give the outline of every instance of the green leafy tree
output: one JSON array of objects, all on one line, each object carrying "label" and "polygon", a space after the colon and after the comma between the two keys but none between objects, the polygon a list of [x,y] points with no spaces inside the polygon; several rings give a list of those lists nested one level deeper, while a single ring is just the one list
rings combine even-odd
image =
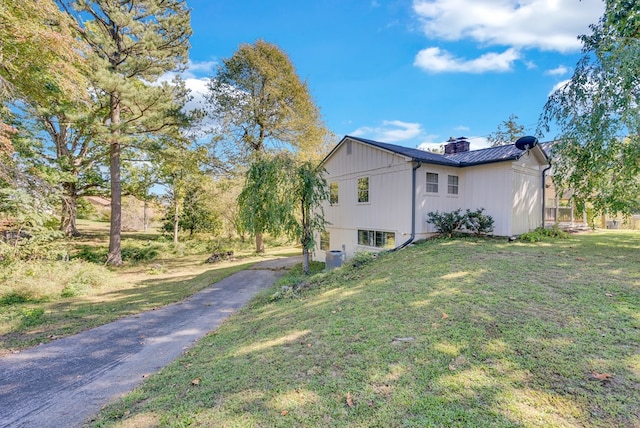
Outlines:
[{"label": "green leafy tree", "polygon": [[597,214],[622,212],[628,214],[638,209],[640,196],[640,82],[640,15],[637,2],[625,0],[607,0],[604,14],[597,24],[591,25],[591,34],[579,36],[583,46],[583,54],[570,81],[551,95],[545,106],[540,125],[541,132],[549,132],[551,127],[557,127],[559,134],[554,147],[554,181],[560,190],[570,189],[578,209],[582,211],[589,204]]},{"label": "green leafy tree", "polygon": [[85,81],[86,61],[82,53],[85,47],[77,38],[71,18],[61,11],[53,0],[26,1],[0,0],[0,76],[0,100],[6,100],[14,97],[40,100],[63,93],[68,97],[72,94],[84,99],[86,86]]},{"label": "green leafy tree", "polygon": [[[242,44],[232,57],[223,60],[215,77],[210,80],[208,102],[212,116],[221,127],[221,133],[224,137],[220,143],[224,157],[231,164],[246,167],[253,155],[267,150],[282,149],[297,153],[303,158],[309,159],[315,157],[327,140],[328,133],[321,120],[320,113],[309,92],[307,84],[298,77],[295,68],[285,52],[275,45],[259,39],[253,44]],[[263,251],[261,227],[257,227],[254,231],[257,251]]]},{"label": "green leafy tree", "polygon": [[221,223],[214,209],[213,201],[208,190],[203,184],[198,185],[192,185],[187,188],[184,200],[184,208],[179,223],[180,229],[189,231],[190,236],[196,233],[217,233],[220,229]]},{"label": "green leafy tree", "polygon": [[[172,110],[173,96],[172,90],[168,85],[152,86],[145,82],[153,82],[165,72],[178,69],[186,63],[189,46],[188,38],[191,34],[189,8],[184,0],[60,0],[61,4],[78,22],[77,29],[91,49],[87,56],[95,77],[95,87],[108,101],[107,134],[105,139],[109,147],[111,210],[110,243],[107,264],[118,265],[122,264],[121,249],[121,206],[122,202],[121,163],[121,153],[128,136],[156,132],[173,125],[168,118]],[[72,6],[76,13],[71,12]]]},{"label": "green leafy tree", "polygon": [[69,101],[47,107],[40,105],[33,99],[27,106],[25,121],[34,121],[35,132],[45,130],[46,140],[40,132],[39,143],[31,145],[29,156],[22,150],[23,160],[34,166],[43,174],[48,175],[50,181],[61,188],[60,229],[66,236],[79,236],[76,224],[77,203],[80,197],[94,194],[105,187],[106,181],[99,169],[106,155],[105,147],[100,139],[99,124],[101,106],[84,103],[76,103]]},{"label": "green leafy tree", "polygon": [[495,132],[489,134],[487,138],[491,145],[491,147],[495,147],[503,145],[513,144],[518,138],[524,136],[524,126],[518,123],[518,116],[514,114],[511,114],[508,119],[504,121],[500,124]]},{"label": "green leafy tree", "polygon": [[12,107],[25,104],[50,106],[69,101],[78,102],[87,100],[87,61],[83,54],[85,46],[77,36],[72,19],[58,8],[54,0],[30,1],[0,0],[0,85],[0,155],[2,159],[0,163],[0,175],[7,185],[15,186],[26,180],[34,183],[40,180],[36,177],[27,178],[28,169],[21,168],[21,162],[14,162],[16,148],[11,140],[15,138],[23,138],[14,115],[15,108],[10,109],[8,104],[13,103]]},{"label": "green leafy tree", "polygon": [[255,244],[255,249],[258,254],[264,252],[263,234],[268,233],[277,237],[294,227],[295,219],[293,215],[296,206],[290,190],[291,178],[289,174],[293,168],[293,162],[291,158],[283,154],[269,155],[268,154],[256,155],[247,172],[245,185],[239,197],[238,201],[240,212],[240,220],[246,230],[256,237]]},{"label": "green leafy tree", "polygon": [[300,80],[292,63],[284,51],[275,45],[259,39],[255,44],[242,44],[232,57],[223,60],[214,78],[210,81],[208,99],[211,113],[223,128],[223,134],[227,136],[227,153],[230,159],[246,165],[252,153],[265,150],[267,146],[288,148],[292,151],[314,151],[322,142],[326,131],[321,121],[319,111],[310,94],[306,83]]},{"label": "green leafy tree", "polygon": [[296,168],[297,178],[295,185],[295,198],[300,202],[300,220],[297,224],[293,233],[301,242],[303,249],[303,271],[309,275],[310,251],[316,246],[315,237],[315,232],[325,231],[324,230],[327,223],[324,218],[324,212],[321,203],[329,198],[329,192],[327,183],[322,171],[311,161],[305,161]]},{"label": "green leafy tree", "polygon": [[[315,246],[314,233],[323,230],[326,224],[321,206],[322,201],[328,198],[328,186],[321,172],[311,161],[297,162],[284,153],[272,155],[264,154],[256,157],[246,174],[246,183],[239,197],[240,220],[245,229],[256,236],[268,233],[274,236],[285,235],[300,242],[303,247],[305,273],[309,270],[309,251]],[[256,240],[256,252],[264,252],[264,247],[262,241]]]}]

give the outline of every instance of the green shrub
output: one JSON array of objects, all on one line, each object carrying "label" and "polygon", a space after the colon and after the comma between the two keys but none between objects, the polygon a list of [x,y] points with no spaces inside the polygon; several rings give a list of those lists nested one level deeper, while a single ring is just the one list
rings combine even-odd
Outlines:
[{"label": "green shrub", "polygon": [[484,208],[480,208],[472,212],[469,208],[463,215],[462,209],[458,209],[451,212],[445,212],[441,213],[437,211],[427,213],[427,222],[433,224],[437,232],[447,237],[452,237],[455,233],[464,232],[470,232],[477,235],[489,233],[493,231],[493,227],[494,221],[492,217],[484,214]]},{"label": "green shrub", "polygon": [[492,217],[484,214],[484,208],[480,208],[474,211],[467,209],[465,216],[466,218],[464,226],[466,230],[475,234],[476,235],[481,235],[491,233],[493,230],[494,221]]},{"label": "green shrub", "polygon": [[31,302],[34,300],[30,294],[26,292],[22,291],[16,291],[14,290],[0,297],[0,305],[7,306],[21,304]]},{"label": "green shrub", "polygon": [[531,231],[521,234],[518,238],[522,241],[533,242],[539,242],[544,240],[555,239],[567,239],[570,235],[566,232],[562,230],[556,225],[550,228],[539,227]]},{"label": "green shrub", "polygon": [[91,294],[95,290],[107,285],[113,281],[113,275],[107,267],[86,262],[82,260],[67,261],[18,261],[6,266],[0,266],[0,305],[18,305],[54,301],[60,298]]},{"label": "green shrub", "polygon": [[0,260],[7,262],[12,262],[20,260],[55,260],[67,257],[68,251],[68,244],[62,239],[63,235],[59,230],[41,229],[36,229],[32,230],[25,230],[7,231],[0,240]]},{"label": "green shrub", "polygon": [[139,247],[123,247],[121,250],[122,261],[130,261],[135,263],[140,262],[147,261],[151,261],[157,258],[160,253],[160,248],[156,245],[149,245],[151,246]]},{"label": "green shrub", "polygon": [[78,198],[77,201],[76,214],[78,219],[95,220],[100,218],[100,215],[97,210],[95,206],[85,198]]},{"label": "green shrub", "polygon": [[42,323],[45,311],[44,308],[37,307],[35,308],[24,308],[20,310],[22,318],[21,322],[23,326],[28,327],[38,325]]},{"label": "green shrub", "polygon": [[104,248],[100,248],[92,246],[80,246],[78,250],[72,257],[72,259],[78,259],[86,261],[86,262],[100,264],[105,263],[108,254],[108,250]]}]

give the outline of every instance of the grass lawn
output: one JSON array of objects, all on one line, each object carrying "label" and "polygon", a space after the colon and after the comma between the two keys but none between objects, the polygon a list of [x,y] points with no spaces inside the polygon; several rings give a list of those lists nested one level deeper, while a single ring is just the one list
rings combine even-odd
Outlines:
[{"label": "grass lawn", "polygon": [[536,243],[508,243],[503,240],[432,240],[395,253],[383,255],[358,267],[351,266],[314,276],[300,292],[281,292],[282,283],[264,293],[180,358],[119,402],[107,407],[94,422],[95,426],[143,427],[149,426],[256,427],[320,426],[330,427],[640,427],[640,233],[615,231],[574,236],[570,239]]},{"label": "grass lawn", "polygon": [[[176,248],[155,232],[143,233],[135,232],[123,233],[123,252],[136,261],[127,261],[121,268],[108,268],[103,265],[108,249],[108,223],[79,221],[79,227],[83,235],[67,243],[73,260],[17,262],[7,265],[0,264],[0,355],[65,336],[110,322],[116,319],[179,301],[220,280],[259,261],[300,253],[299,249],[288,247],[268,248],[267,254],[258,257],[249,250],[238,252],[236,259],[212,264],[203,263],[211,253],[204,248],[190,248],[182,243]],[[95,256],[96,262],[91,264],[83,259],[73,259],[80,251],[89,259]]]}]

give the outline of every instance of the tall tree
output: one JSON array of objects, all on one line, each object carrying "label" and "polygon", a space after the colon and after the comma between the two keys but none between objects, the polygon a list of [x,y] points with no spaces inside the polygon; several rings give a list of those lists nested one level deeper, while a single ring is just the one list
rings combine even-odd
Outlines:
[{"label": "tall tree", "polygon": [[275,155],[257,155],[247,172],[245,185],[239,197],[240,220],[246,230],[255,235],[267,233],[277,236],[284,234],[301,243],[303,247],[304,265],[305,273],[309,272],[309,252],[315,245],[314,232],[323,231],[326,224],[321,206],[322,201],[328,198],[327,184],[322,172],[311,161],[297,162],[286,154],[280,153]]},{"label": "tall tree", "polygon": [[128,134],[157,131],[168,125],[162,116],[168,111],[165,103],[173,97],[169,88],[147,85],[165,72],[178,69],[186,63],[191,32],[189,10],[184,0],[58,0],[71,13],[70,5],[74,8],[79,30],[84,40],[91,48],[88,58],[96,78],[96,87],[109,99],[108,135],[111,194],[111,218],[109,251],[107,263],[117,265],[122,263],[120,247],[121,241],[121,204],[122,188],[120,176],[122,147]]},{"label": "tall tree", "polygon": [[0,75],[0,100],[5,100],[13,96],[40,99],[55,94],[60,94],[84,96],[86,88],[84,74],[86,62],[82,53],[84,46],[76,37],[71,19],[59,9],[54,0],[26,1],[0,0]]},{"label": "tall tree", "polygon": [[524,126],[518,123],[518,116],[514,114],[511,114],[508,119],[504,121],[500,124],[495,132],[489,134],[487,138],[491,145],[491,147],[495,147],[503,145],[513,144],[518,138],[524,136]]},{"label": "tall tree", "polygon": [[303,269],[304,273],[309,274],[310,270],[310,252],[315,246],[315,232],[320,232],[325,230],[326,223],[322,206],[322,202],[329,198],[329,192],[326,180],[323,175],[323,171],[319,170],[317,166],[311,161],[305,161],[296,168],[297,178],[294,193],[300,204],[300,220],[297,224],[298,226],[294,233],[301,242],[303,249]]},{"label": "tall tree", "polygon": [[591,34],[579,36],[583,46],[583,54],[570,81],[551,95],[546,103],[539,126],[541,132],[548,132],[554,126],[560,129],[554,149],[554,180],[557,186],[570,189],[578,209],[583,210],[588,203],[597,213],[618,212],[628,214],[639,209],[640,190],[640,73],[640,11],[637,2],[628,0],[606,0],[605,12],[597,24],[591,25]]},{"label": "tall tree", "polygon": [[[208,101],[212,115],[222,128],[221,132],[226,138],[222,143],[224,155],[228,161],[234,164],[247,166],[253,153],[273,149],[285,149],[308,158],[314,156],[325,140],[327,132],[321,120],[320,113],[309,92],[307,84],[298,77],[295,68],[285,52],[275,45],[259,39],[253,44],[242,44],[232,57],[223,60],[215,76],[209,83]],[[261,233],[256,233],[256,250],[260,252],[264,251]]]},{"label": "tall tree", "polygon": [[[73,21],[59,9],[54,0],[30,1],[0,0],[0,152],[6,155],[14,150],[11,138],[19,132],[14,126],[13,110],[8,108],[7,104],[16,100],[43,105],[51,105],[63,100],[86,100],[87,96],[86,72],[87,68],[86,59],[83,54],[84,46],[78,38],[73,26]],[[0,163],[0,174],[7,178],[18,173],[6,160]]]},{"label": "tall tree", "polygon": [[[61,188],[60,230],[67,236],[79,236],[76,224],[77,199],[105,186],[106,182],[100,170],[105,156],[105,148],[101,141],[100,128],[100,115],[104,110],[98,103],[89,101],[80,103],[71,101],[55,103],[44,106],[36,100],[31,100],[26,103],[26,114],[25,121],[35,121],[36,131],[44,131],[47,138],[40,138],[41,142],[30,147],[33,154],[30,158],[38,163],[41,171],[45,169],[54,170],[47,173],[52,179],[55,175],[57,183]],[[42,137],[43,132],[37,133]]]},{"label": "tall tree", "polygon": [[296,201],[292,198],[290,173],[294,167],[292,159],[284,154],[280,153],[275,155],[261,154],[256,154],[246,174],[245,186],[239,196],[238,201],[240,213],[240,220],[245,230],[255,237],[255,248],[257,253],[264,252],[263,234],[269,233],[276,237],[292,229],[295,224],[294,211],[297,206]]}]

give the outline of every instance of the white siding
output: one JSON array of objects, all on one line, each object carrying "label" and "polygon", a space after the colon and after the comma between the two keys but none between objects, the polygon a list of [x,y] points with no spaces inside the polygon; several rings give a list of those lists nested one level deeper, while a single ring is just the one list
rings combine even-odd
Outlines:
[{"label": "white siding", "polygon": [[492,216],[494,220],[494,229],[493,234],[500,236],[511,236],[512,207],[511,198],[513,182],[513,172],[511,166],[511,162],[500,162],[498,163],[486,164],[475,167],[465,168],[468,183],[468,196],[465,207],[473,210],[481,208],[485,208],[485,214]]},{"label": "white siding", "polygon": [[[427,213],[432,211],[449,212],[459,208],[463,210],[485,208],[485,214],[492,216],[494,220],[494,234],[500,236],[509,236],[526,232],[533,229],[541,224],[541,173],[542,169],[535,157],[512,162],[500,162],[462,168],[455,168],[432,165],[424,165],[418,170],[416,215],[418,220],[416,227],[419,234],[427,234],[435,231],[432,225],[427,223]],[[439,192],[435,194],[426,192],[426,172],[439,173]],[[457,197],[447,193],[447,175],[459,175],[459,192]]]},{"label": "white siding", "polygon": [[[330,234],[330,250],[341,250],[344,244],[348,258],[356,251],[364,249],[357,246],[357,229],[394,232],[396,236],[396,246],[408,239],[411,231],[411,178],[412,164],[407,158],[353,141],[346,140],[332,155],[325,164],[327,183],[338,182],[338,204],[331,206],[328,201],[324,204],[325,218],[330,224],[326,227]],[[363,177],[369,177],[369,203],[358,203],[357,181]],[[324,258],[324,252],[317,252],[316,257]],[[350,154],[348,148],[349,141],[351,145]]]},{"label": "white siding", "polygon": [[[436,232],[432,225],[427,222],[427,213],[436,211],[443,212],[449,212],[465,206],[464,203],[465,197],[468,193],[464,168],[448,167],[428,164],[424,164],[417,170],[416,181],[416,232],[422,235]],[[438,174],[438,193],[426,192],[426,177],[427,173],[434,173]],[[458,176],[458,195],[453,195],[448,193],[448,175]]]},{"label": "white siding", "polygon": [[[400,245],[408,239],[411,233],[412,173],[413,164],[409,158],[345,138],[325,162],[327,183],[338,183],[338,203],[332,206],[326,201],[324,205],[325,218],[330,223],[327,227],[330,237],[329,250],[345,250],[348,258],[358,251],[375,249],[358,245],[358,229],[371,230],[395,233],[395,245]],[[542,218],[542,198],[541,175],[545,160],[540,154],[531,152],[516,161],[508,161],[461,168],[424,164],[416,171],[415,239],[425,238],[434,232],[433,226],[427,223],[427,213],[431,211],[449,212],[459,208],[463,210],[484,208],[486,214],[494,217],[494,235],[507,236],[523,233],[540,225]],[[369,177],[369,203],[358,203],[358,178]],[[426,192],[426,172],[438,173],[438,194]],[[458,176],[458,195],[448,194],[448,175]],[[322,262],[325,258],[325,251],[315,250],[314,257]]]},{"label": "white siding", "polygon": [[519,160],[512,163],[513,173],[512,216],[511,234],[516,235],[532,230],[542,225],[542,171],[546,165],[541,165],[536,157],[529,153]]}]

